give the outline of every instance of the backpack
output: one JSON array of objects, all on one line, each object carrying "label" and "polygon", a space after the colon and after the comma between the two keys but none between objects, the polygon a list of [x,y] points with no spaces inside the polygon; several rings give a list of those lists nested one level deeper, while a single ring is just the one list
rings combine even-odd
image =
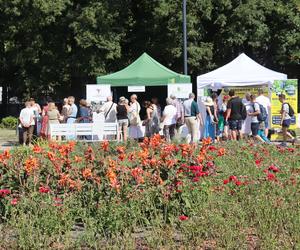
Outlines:
[{"label": "backpack", "polygon": [[[260,106],[259,107],[260,112],[257,116],[258,121],[261,122],[266,121],[267,117],[267,112],[264,106],[258,103],[256,103]],[[253,109],[255,113],[255,109],[253,104]]]},{"label": "backpack", "polygon": [[288,115],[291,117],[292,117],[296,114],[295,113],[293,109],[289,103],[284,103],[282,104],[287,104],[289,107],[289,111]]}]

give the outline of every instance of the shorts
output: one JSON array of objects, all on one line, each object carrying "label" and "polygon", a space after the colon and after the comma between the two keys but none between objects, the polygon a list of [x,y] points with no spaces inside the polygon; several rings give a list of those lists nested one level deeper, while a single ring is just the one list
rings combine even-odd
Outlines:
[{"label": "shorts", "polygon": [[289,127],[291,123],[291,119],[285,119],[287,120],[283,120],[282,127],[289,128]]},{"label": "shorts", "polygon": [[128,123],[128,119],[121,119],[117,121],[119,122],[118,123],[119,127],[121,127],[128,126],[129,122]]},{"label": "shorts", "polygon": [[257,136],[258,135],[259,127],[259,123],[251,123],[251,128],[252,136]]},{"label": "shorts", "polygon": [[229,120],[229,129],[232,130],[241,130],[242,126],[242,120]]}]

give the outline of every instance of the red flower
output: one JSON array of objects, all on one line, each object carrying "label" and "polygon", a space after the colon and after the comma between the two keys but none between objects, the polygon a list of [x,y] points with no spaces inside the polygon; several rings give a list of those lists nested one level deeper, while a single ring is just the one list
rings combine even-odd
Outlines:
[{"label": "red flower", "polygon": [[238,180],[236,176],[230,176],[229,179],[231,181],[237,181]]},{"label": "red flower", "polygon": [[276,173],[277,172],[279,172],[279,168],[274,165],[272,165],[267,169],[270,171],[272,171]]},{"label": "red flower", "polygon": [[50,188],[48,187],[43,186],[39,187],[39,192],[42,193],[49,193],[50,192]]},{"label": "red flower", "polygon": [[195,177],[191,180],[194,182],[198,182],[200,180],[199,177]]},{"label": "red flower", "polygon": [[11,200],[11,205],[13,205],[14,206],[18,204],[18,202],[17,198],[15,198]]},{"label": "red flower", "polygon": [[262,161],[262,159],[257,159],[256,161],[255,159],[255,163],[257,166],[261,166],[260,165]]},{"label": "red flower", "polygon": [[224,185],[228,184],[230,181],[229,179],[225,179],[223,182]]},{"label": "red flower", "polygon": [[208,150],[212,151],[216,151],[218,149],[214,146],[212,145],[208,147]]},{"label": "red flower", "polygon": [[292,153],[296,150],[293,148],[288,148],[287,150]]},{"label": "red flower", "polygon": [[238,181],[235,181],[236,186],[241,186],[242,184],[242,182],[237,180]]},{"label": "red flower", "polygon": [[267,179],[271,181],[276,179],[276,178],[275,174],[272,173],[268,173],[267,175]]},{"label": "red flower", "polygon": [[57,197],[53,199],[54,201],[54,206],[62,206],[63,202],[64,201],[60,198]]},{"label": "red flower", "polygon": [[10,190],[6,189],[0,189],[0,198],[3,198],[11,193]]},{"label": "red flower", "polygon": [[182,216],[179,216],[179,220],[184,221],[189,219],[189,217],[184,215],[180,215]]}]

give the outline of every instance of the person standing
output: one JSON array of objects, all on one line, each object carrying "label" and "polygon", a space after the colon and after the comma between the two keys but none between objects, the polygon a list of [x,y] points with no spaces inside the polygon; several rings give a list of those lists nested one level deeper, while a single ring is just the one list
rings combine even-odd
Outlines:
[{"label": "person standing", "polygon": [[70,107],[68,98],[64,98],[62,110],[61,114],[63,118],[63,121],[61,122],[65,123],[67,122],[68,116],[69,111],[71,106]]},{"label": "person standing", "polygon": [[177,110],[175,106],[173,105],[173,101],[171,98],[167,98],[166,101],[167,106],[164,108],[163,115],[161,119],[161,121],[163,124],[163,133],[167,142],[169,142],[173,139],[175,135],[175,131],[177,116]]},{"label": "person standing", "polygon": [[108,96],[107,99],[107,103],[106,101],[102,107],[101,106],[100,112],[103,112],[104,114],[105,122],[114,123],[117,121],[116,111],[117,103],[116,105],[113,101],[113,97],[112,96]]},{"label": "person standing", "polygon": [[264,141],[258,134],[260,125],[259,123],[258,116],[260,113],[260,109],[259,105],[256,101],[256,96],[252,94],[250,97],[251,103],[250,108],[249,106],[248,116],[252,117],[251,118],[251,130],[253,138],[257,139],[259,141],[264,142]]},{"label": "person standing", "polygon": [[22,127],[23,139],[23,144],[24,146],[27,145],[31,146],[32,139],[35,122],[34,119],[34,114],[33,110],[29,101],[26,101],[25,104],[25,108],[22,109],[19,116],[20,123],[21,129]]},{"label": "person standing", "polygon": [[130,138],[137,139],[138,139],[144,136],[143,135],[141,128],[141,124],[140,113],[141,109],[140,105],[137,100],[137,96],[138,95],[135,94],[131,95],[130,100],[131,101],[129,109],[129,123],[130,121],[129,134]]},{"label": "person standing", "polygon": [[158,134],[159,132],[159,118],[156,105],[148,101],[145,101],[143,106],[146,108],[146,112],[147,116],[146,120],[144,121],[145,127],[145,136],[147,137],[151,137],[155,134]]},{"label": "person standing", "polygon": [[223,136],[226,141],[229,137],[229,129],[228,122],[226,122],[227,110],[227,106],[229,98],[228,94],[223,97],[223,101],[221,105],[220,114],[220,118],[219,123],[222,124],[222,119],[223,121],[223,131],[221,125],[220,127],[221,132],[222,130]]},{"label": "person standing", "polygon": [[157,113],[159,120],[161,119],[162,111],[162,110],[161,106],[157,97],[153,97],[151,100],[152,104],[154,104],[156,106],[157,112]]},{"label": "person standing", "polygon": [[35,124],[34,129],[34,133],[32,133],[36,136],[39,136],[41,128],[40,117],[41,112],[41,108],[39,104],[35,102],[35,100],[34,98],[30,98],[30,103],[32,111],[33,109],[34,117]]},{"label": "person standing", "polygon": [[48,130],[47,128],[48,134],[48,139],[52,139],[51,137],[50,124],[59,124],[60,122],[60,114],[56,107],[54,102],[50,102],[49,104],[48,102],[48,109],[47,113],[48,117]]},{"label": "person standing", "polygon": [[198,122],[199,120],[200,126],[203,126],[203,121],[199,111],[198,104],[194,101],[195,95],[194,93],[190,93],[189,95],[189,99],[183,102],[184,110],[184,112],[185,122],[187,126],[188,130],[191,135],[191,143],[193,143],[197,141],[198,137],[198,130],[199,132]]},{"label": "person standing", "polygon": [[[242,127],[241,131],[243,135],[244,136],[249,137],[251,133],[251,117],[247,115],[245,120],[242,123]],[[242,101],[246,109],[247,114],[249,114],[248,113],[250,109],[252,104],[251,103],[251,98],[250,100],[251,93],[247,92],[245,95],[245,97]]]},{"label": "person standing", "polygon": [[43,139],[47,139],[48,137],[48,103],[52,102],[52,99],[50,98],[48,98],[46,103],[43,107],[42,114],[42,122],[40,134]]},{"label": "person standing", "polygon": [[208,138],[209,136],[214,142],[216,135],[216,119],[217,119],[215,115],[215,107],[213,99],[211,97],[207,97],[205,102],[204,103],[205,107],[206,105],[206,116],[205,123],[204,138]]},{"label": "person standing", "polygon": [[121,137],[123,137],[123,141],[126,142],[127,140],[127,132],[129,123],[128,120],[128,110],[129,112],[128,100],[123,96],[119,98],[119,102],[116,108],[117,114],[117,118],[119,130],[118,137],[118,141],[121,141]]},{"label": "person standing", "polygon": [[68,99],[68,100],[70,107],[68,114],[67,124],[71,124],[75,123],[77,117],[78,109],[75,103],[75,98],[73,96],[69,96]]},{"label": "person standing", "polygon": [[79,122],[82,123],[90,123],[92,119],[91,115],[90,110],[87,105],[87,101],[83,99],[81,99],[79,103],[80,103],[79,112]]},{"label": "person standing", "polygon": [[282,104],[281,111],[281,119],[280,124],[282,127],[283,143],[282,141],[281,146],[286,147],[287,145],[287,137],[289,137],[292,141],[294,144],[296,140],[295,139],[288,131],[289,128],[291,123],[291,113],[293,113],[292,109],[289,103],[286,102],[286,97],[284,94],[280,94],[279,96],[279,100]]},{"label": "person standing", "polygon": [[177,136],[181,134],[181,128],[184,123],[184,108],[182,103],[177,99],[175,95],[171,95],[170,97],[172,100],[173,105],[176,109],[176,128],[175,133],[176,131]]},{"label": "person standing", "polygon": [[233,140],[237,140],[237,136],[240,135],[241,138],[241,133],[240,133],[242,125],[243,115],[243,109],[245,108],[243,104],[241,99],[237,96],[235,96],[235,92],[232,88],[229,92],[230,99],[229,102],[228,100],[226,121],[227,121],[229,125],[229,129],[231,130],[231,139]]},{"label": "person standing", "polygon": [[265,127],[265,136],[268,137],[269,127],[269,123],[270,115],[269,115],[271,107],[271,103],[269,98],[264,95],[264,93],[263,89],[259,89],[258,91],[258,95],[260,95],[256,98],[256,102],[261,105],[266,109],[267,117],[264,123]]}]

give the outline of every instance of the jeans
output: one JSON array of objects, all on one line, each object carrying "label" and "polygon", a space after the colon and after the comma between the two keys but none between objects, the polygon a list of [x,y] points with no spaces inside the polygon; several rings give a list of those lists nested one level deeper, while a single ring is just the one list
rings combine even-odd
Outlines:
[{"label": "jeans", "polygon": [[175,130],[176,124],[171,124],[173,125],[164,125],[163,132],[164,135],[166,139],[166,141],[170,142],[173,139],[175,135]]}]

